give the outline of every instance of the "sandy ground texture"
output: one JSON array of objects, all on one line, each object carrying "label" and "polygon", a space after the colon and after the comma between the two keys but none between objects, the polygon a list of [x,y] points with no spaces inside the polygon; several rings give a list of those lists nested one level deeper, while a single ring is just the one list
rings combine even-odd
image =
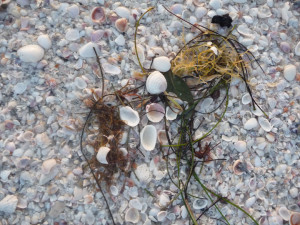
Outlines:
[{"label": "sandy ground texture", "polygon": [[[69,0],[63,1],[41,0],[2,0],[0,12],[0,214],[0,225],[59,224],[113,224],[105,201],[95,182],[80,149],[81,132],[88,114],[89,99],[94,95],[96,100],[125,86],[133,88],[143,85],[142,71],[135,55],[134,38],[136,20],[150,7],[155,7],[140,20],[137,38],[138,55],[144,68],[149,68],[153,57],[166,57],[162,60],[171,60],[183,45],[197,35],[199,31],[166,11],[163,5],[192,24],[199,24],[226,35],[232,29],[210,23],[213,16],[229,14],[235,26],[232,34],[254,54],[265,73],[255,62],[250,72],[248,83],[252,90],[253,97],[270,118],[265,117],[260,110],[253,111],[250,97],[242,79],[233,79],[230,85],[228,107],[223,119],[203,143],[220,144],[212,150],[212,157],[226,160],[206,163],[200,175],[201,163],[194,167],[204,185],[244,209],[261,225],[300,224],[300,156],[299,152],[300,46],[299,25],[300,5],[299,1],[261,0],[179,0],[161,1]],[[166,163],[156,138],[143,146],[139,144],[140,132],[147,124],[151,125],[146,138],[150,138],[153,126],[156,132],[164,130],[164,122],[152,123],[142,110],[137,108],[138,118],[137,125],[124,126],[129,138],[121,136],[122,150],[129,162],[126,172],[118,171],[109,178],[111,185],[101,184],[116,224],[137,224],[141,225],[158,224],[190,224],[189,209],[197,217],[205,211],[204,215],[198,220],[198,224],[255,224],[249,217],[235,207],[221,201],[216,204],[227,220],[227,223],[214,206],[209,208],[217,198],[210,199],[193,177],[189,184],[188,211],[175,183],[171,181],[167,172]],[[194,122],[195,138],[200,137],[215,125],[224,110],[224,106],[213,113],[205,115],[223,100],[221,96],[216,102],[210,97],[200,103]],[[170,174],[178,174],[183,181],[188,176],[187,163],[182,162],[180,171],[176,171],[176,160],[170,156]],[[105,89],[102,91],[102,82],[93,47],[97,49],[105,77]],[[111,106],[119,105],[119,99],[112,95],[106,98],[106,103]],[[125,97],[129,102],[144,93],[144,87],[133,94]],[[158,70],[164,70],[165,63],[158,62],[153,66]],[[84,148],[91,154],[99,150],[85,144]],[[170,128],[170,133],[175,136],[177,132],[176,121]],[[119,134],[106,137],[108,144]],[[84,143],[95,137],[85,135]],[[106,158],[99,155],[98,160],[107,163]]]}]

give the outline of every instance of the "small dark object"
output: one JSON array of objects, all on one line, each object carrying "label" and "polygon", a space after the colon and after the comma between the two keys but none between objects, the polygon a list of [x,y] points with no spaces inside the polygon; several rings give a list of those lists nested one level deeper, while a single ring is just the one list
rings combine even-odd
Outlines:
[{"label": "small dark object", "polygon": [[212,23],[214,23],[218,24],[222,27],[223,27],[227,26],[228,28],[232,26],[232,21],[233,21],[231,17],[230,18],[229,14],[226,14],[222,16],[217,15],[212,18]]}]

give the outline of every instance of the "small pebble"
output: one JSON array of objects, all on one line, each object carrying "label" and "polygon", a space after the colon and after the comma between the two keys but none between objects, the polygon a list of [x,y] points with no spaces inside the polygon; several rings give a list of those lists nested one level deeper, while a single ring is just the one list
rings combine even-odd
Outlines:
[{"label": "small pebble", "polygon": [[47,50],[47,49],[51,48],[52,43],[50,37],[46,34],[42,34],[44,35],[40,35],[37,39],[38,44],[42,47]]},{"label": "small pebble", "polygon": [[22,47],[17,51],[17,55],[20,57],[21,61],[32,63],[35,63],[39,61],[43,58],[44,54],[44,50],[38,45],[27,45],[23,47]]},{"label": "small pebble", "polygon": [[161,72],[166,72],[170,70],[171,66],[170,59],[168,57],[164,56],[162,56],[155,58],[153,61],[153,68]]},{"label": "small pebble", "polygon": [[246,142],[244,141],[239,141],[235,143],[234,146],[237,151],[241,153],[245,152],[247,148]]},{"label": "small pebble", "polygon": [[289,81],[293,81],[295,79],[296,75],[296,67],[297,66],[293,65],[289,64],[291,65],[286,65],[284,68],[283,74],[285,79]]},{"label": "small pebble", "polygon": [[250,130],[256,128],[258,125],[258,123],[256,119],[254,118],[252,118],[248,120],[244,125],[244,127],[246,130]]}]

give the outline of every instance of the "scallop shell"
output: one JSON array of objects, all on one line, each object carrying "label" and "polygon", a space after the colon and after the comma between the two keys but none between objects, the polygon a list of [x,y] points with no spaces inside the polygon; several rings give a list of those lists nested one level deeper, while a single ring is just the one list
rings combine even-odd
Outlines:
[{"label": "scallop shell", "polygon": [[102,24],[106,19],[105,11],[103,7],[96,7],[92,10],[91,17],[92,21],[96,23]]},{"label": "scallop shell", "polygon": [[152,151],[155,147],[157,139],[157,133],[156,128],[152,125],[146,125],[142,130],[140,134],[141,144],[145,150],[150,151]]},{"label": "scallop shell", "polygon": [[146,108],[147,116],[150,121],[155,123],[160,122],[163,118],[165,114],[165,110],[164,109],[160,104],[156,103],[152,103],[146,106]]},{"label": "scallop shell", "polygon": [[128,125],[132,127],[136,126],[140,122],[140,118],[138,112],[134,110],[130,107],[129,106],[125,106],[120,108],[120,119],[124,121]]},{"label": "scallop shell", "polygon": [[127,31],[128,27],[128,20],[125,18],[120,18],[121,19],[117,19],[115,22],[115,27],[116,27],[118,31],[122,33]]},{"label": "scallop shell", "polygon": [[107,155],[111,149],[107,147],[100,147],[99,149],[96,157],[99,162],[103,164],[108,164],[107,159],[106,160]]},{"label": "scallop shell", "polygon": [[167,88],[167,82],[164,76],[159,71],[155,71],[151,73],[147,79],[146,83],[146,87],[147,91],[151,94],[159,94],[165,92]]},{"label": "scallop shell", "polygon": [[290,225],[300,225],[300,213],[298,212],[293,212],[290,217],[290,222],[289,220]]}]

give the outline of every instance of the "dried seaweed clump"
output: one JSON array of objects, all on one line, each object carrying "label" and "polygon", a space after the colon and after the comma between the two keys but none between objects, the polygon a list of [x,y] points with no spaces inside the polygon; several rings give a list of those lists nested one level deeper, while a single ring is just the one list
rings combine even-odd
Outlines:
[{"label": "dried seaweed clump", "polygon": [[[123,133],[123,128],[125,124],[119,117],[117,107],[107,105],[101,100],[93,104],[88,100],[88,105],[91,109],[91,113],[88,119],[89,121],[86,130],[87,136],[91,135],[91,138],[88,138],[87,144],[93,147],[95,152],[89,160],[89,164],[95,175],[98,182],[101,183],[103,180],[109,188],[114,182],[114,176],[120,172],[127,172],[130,165],[128,158],[128,155],[124,155],[124,153],[120,150],[119,143]],[[108,164],[103,164],[98,161],[96,157],[99,147],[107,146],[111,149],[106,157]]]},{"label": "dried seaweed clump", "polygon": [[[240,46],[233,35],[225,37],[208,30],[203,34],[199,35],[186,44],[172,61],[172,71],[174,75],[183,76],[191,76],[199,78],[199,82],[202,83],[210,81],[216,78],[225,78],[229,81],[231,77],[238,77],[240,74],[245,75],[249,68],[249,61],[243,59],[245,59],[244,55],[247,54],[247,50],[244,50],[243,46]],[[242,51],[239,51],[241,47]]]}]

